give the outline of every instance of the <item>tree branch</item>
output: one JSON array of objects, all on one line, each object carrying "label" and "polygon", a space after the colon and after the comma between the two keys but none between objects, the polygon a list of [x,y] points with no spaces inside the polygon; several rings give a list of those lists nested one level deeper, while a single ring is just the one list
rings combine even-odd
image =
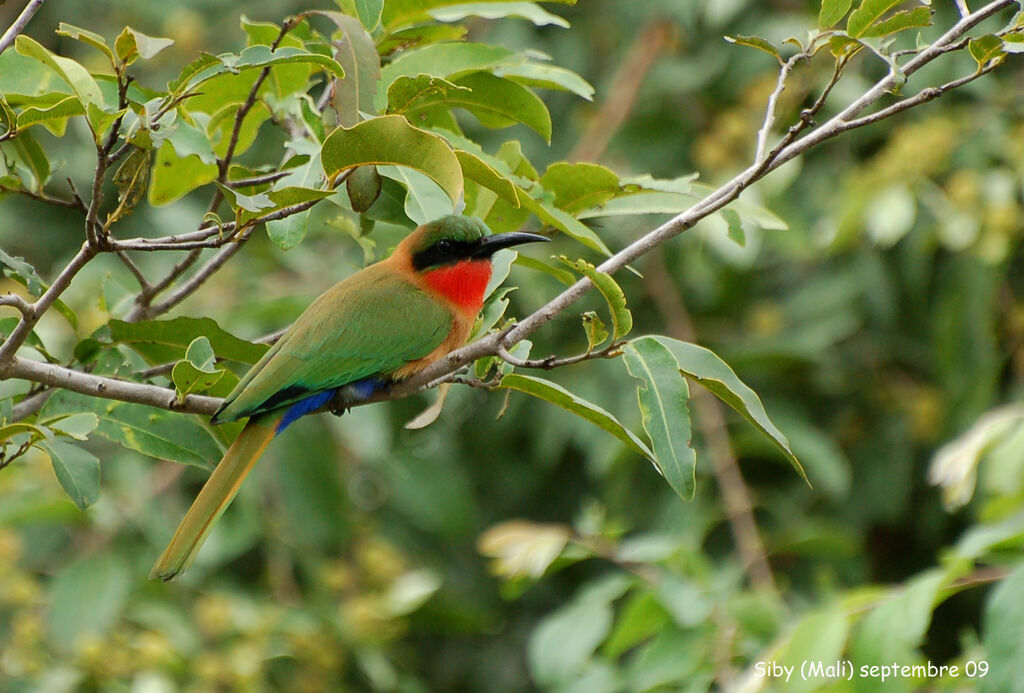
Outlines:
[{"label": "tree branch", "polygon": [[174,390],[158,386],[127,381],[85,373],[53,364],[44,363],[15,356],[10,362],[0,366],[0,375],[4,378],[18,378],[87,395],[152,406],[166,410],[211,415],[221,403],[220,398],[197,395],[187,395],[181,401]]},{"label": "tree branch", "polygon": [[29,22],[42,5],[45,0],[30,0],[20,14],[0,38],[0,54],[13,44],[16,38]]}]

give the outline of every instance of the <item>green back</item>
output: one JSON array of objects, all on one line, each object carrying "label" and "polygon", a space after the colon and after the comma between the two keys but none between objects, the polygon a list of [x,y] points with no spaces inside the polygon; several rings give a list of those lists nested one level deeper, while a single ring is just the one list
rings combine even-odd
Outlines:
[{"label": "green back", "polygon": [[333,389],[373,376],[385,376],[409,362],[426,356],[441,344],[452,328],[452,314],[445,307],[395,272],[393,268],[377,264],[370,266],[329,289],[311,304],[281,338],[246,375],[228,397],[216,419],[225,422],[284,407],[318,392]]}]

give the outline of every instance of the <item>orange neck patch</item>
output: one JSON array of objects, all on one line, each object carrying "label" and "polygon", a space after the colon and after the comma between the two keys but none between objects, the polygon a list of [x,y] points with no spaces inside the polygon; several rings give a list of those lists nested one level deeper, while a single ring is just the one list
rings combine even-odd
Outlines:
[{"label": "orange neck patch", "polygon": [[481,309],[486,288],[491,276],[491,264],[489,260],[464,260],[456,264],[426,271],[421,275],[430,288],[459,307],[462,312],[470,316],[475,316]]}]

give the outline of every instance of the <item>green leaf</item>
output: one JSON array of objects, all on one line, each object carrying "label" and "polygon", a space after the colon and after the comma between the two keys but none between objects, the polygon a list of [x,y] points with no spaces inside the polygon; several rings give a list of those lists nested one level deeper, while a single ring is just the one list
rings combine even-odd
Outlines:
[{"label": "green leaf", "polygon": [[796,667],[786,686],[787,691],[803,692],[820,689],[821,680],[815,677],[801,678],[797,673],[805,662],[818,662],[833,663],[840,658],[844,650],[849,630],[849,618],[839,606],[831,605],[811,612],[801,619],[791,633],[778,656],[781,667]]},{"label": "green leaf", "polygon": [[433,19],[443,22],[455,22],[473,16],[491,20],[511,17],[524,19],[531,22],[536,26],[546,26],[551,25],[567,28],[571,25],[563,18],[548,12],[534,2],[506,1],[504,2],[473,2],[432,9],[427,12]]},{"label": "green leaf", "polygon": [[384,0],[353,0],[356,8],[358,18],[368,32],[372,32],[380,23],[382,13],[384,4]]},{"label": "green leaf", "polygon": [[171,142],[165,142],[157,152],[147,199],[151,205],[158,206],[169,204],[193,190],[216,180],[218,173],[217,165],[203,163],[199,156],[193,154],[185,157],[178,156]]},{"label": "green leaf", "polygon": [[38,60],[54,71],[72,90],[84,106],[90,103],[102,108],[104,104],[100,88],[96,81],[82,65],[70,59],[54,55],[39,43],[24,35],[19,35],[15,40],[15,46],[18,53]]},{"label": "green leaf", "polygon": [[771,439],[801,477],[809,483],[805,471],[791,450],[789,442],[783,433],[772,423],[756,393],[740,380],[729,366],[710,350],[700,346],[665,337],[654,337],[667,347],[675,356],[682,372],[702,385],[731,407]]},{"label": "green leaf", "polygon": [[726,220],[728,227],[728,237],[742,247],[745,246],[746,237],[739,214],[733,208],[727,208],[720,211],[721,216]]},{"label": "green leaf", "polygon": [[114,62],[114,55],[107,43],[104,37],[98,34],[72,25],[64,22],[60,22],[55,32],[57,35],[66,37],[83,42],[96,48],[105,54],[113,66]]},{"label": "green leaf", "polygon": [[988,675],[980,681],[982,693],[1024,693],[1024,598],[1024,563],[1018,563],[1014,570],[993,589],[985,606],[983,628],[983,643],[990,669]]},{"label": "green leaf", "polygon": [[830,29],[844,17],[852,5],[852,0],[822,0],[818,21],[818,27],[823,30]]},{"label": "green leaf", "polygon": [[461,87],[445,79],[431,76],[426,74],[421,74],[414,76],[402,76],[398,78],[387,88],[387,113],[407,114],[417,111],[423,111],[439,107],[448,108],[448,99],[451,94],[461,91],[468,94],[473,91],[468,87]]},{"label": "green leaf", "polygon": [[12,141],[0,143],[0,150],[14,160],[16,170],[24,184],[26,188],[40,193],[50,176],[50,163],[44,151],[31,132],[23,132]]},{"label": "green leaf", "polygon": [[197,337],[206,337],[219,358],[250,365],[258,361],[269,347],[245,341],[223,330],[214,320],[207,318],[179,317],[169,320],[142,321],[130,323],[114,319],[109,323],[110,335],[113,342],[127,345],[144,357],[151,364],[156,365],[174,362],[183,358],[187,348]]},{"label": "green leaf", "polygon": [[382,188],[382,178],[375,166],[362,166],[353,170],[346,181],[346,190],[352,210],[362,213],[369,209],[379,196]]},{"label": "green leaf", "polygon": [[515,259],[515,264],[525,267],[532,270],[539,271],[552,277],[565,286],[570,286],[576,282],[576,276],[571,272],[544,261],[521,255]]},{"label": "green leaf", "polygon": [[208,338],[203,335],[193,340],[186,350],[184,360],[177,362],[172,370],[172,380],[181,396],[192,393],[204,392],[216,385],[225,374],[225,370],[216,368],[216,356]]},{"label": "green leaf", "polygon": [[145,193],[149,178],[151,154],[148,150],[133,148],[130,154],[125,158],[116,171],[113,177],[114,182],[119,191],[119,216],[131,211]]},{"label": "green leaf", "polygon": [[[455,5],[463,5],[465,0],[389,0],[385,5],[382,17],[382,22],[387,29],[392,30],[422,22],[430,19],[430,13],[438,8],[449,7]],[[575,0],[552,0],[566,4],[575,4]],[[498,5],[508,0],[492,0],[489,4]]]},{"label": "green leaf", "polygon": [[323,68],[339,79],[345,76],[344,70],[337,61],[327,56],[312,52],[306,49],[293,46],[282,46],[272,51],[270,46],[259,44],[244,48],[237,56],[230,54],[222,54],[218,56],[225,65],[234,70],[239,70],[270,67],[278,65],[291,64],[312,64]]},{"label": "green leaf", "polygon": [[306,211],[291,215],[283,219],[267,221],[265,225],[269,238],[279,247],[283,250],[288,250],[295,246],[303,240],[307,232],[310,211]]},{"label": "green leaf", "polygon": [[555,194],[555,205],[573,215],[585,209],[599,206],[620,192],[620,181],[618,176],[606,167],[590,163],[576,163],[558,162],[549,166],[540,180],[541,186]]},{"label": "green leaf", "polygon": [[865,36],[867,31],[880,20],[883,15],[894,7],[900,4],[904,0],[862,0],[860,6],[850,14],[847,24],[847,34],[855,39]]},{"label": "green leaf", "polygon": [[562,255],[558,260],[573,268],[591,280],[607,302],[612,320],[613,339],[618,340],[630,332],[633,325],[632,315],[627,307],[625,295],[621,288],[610,275],[599,271],[591,264],[582,259],[573,261]]},{"label": "green leaf", "polygon": [[350,128],[338,128],[324,141],[321,154],[324,169],[331,180],[343,171],[356,166],[388,164],[413,168],[428,176],[442,188],[455,205],[463,193],[463,178],[459,160],[443,138],[413,127],[403,116],[391,115],[366,120]]},{"label": "green leaf", "polygon": [[387,91],[393,82],[403,76],[410,77],[425,74],[443,78],[473,70],[484,70],[506,61],[516,54],[512,51],[503,47],[477,43],[460,43],[434,44],[408,51],[381,70],[381,76],[377,89],[376,102],[379,109],[385,107]]},{"label": "green leaf", "polygon": [[900,11],[882,21],[875,23],[862,34],[861,38],[881,37],[911,28],[925,27],[930,25],[933,12],[932,7],[918,7],[913,9]]},{"label": "green leaf", "polygon": [[516,390],[554,404],[589,421],[618,439],[634,451],[654,463],[654,455],[644,443],[637,436],[627,429],[611,414],[594,404],[581,398],[552,382],[531,376],[511,374],[503,377],[498,387],[504,389]]},{"label": "green leaf", "polygon": [[[521,206],[536,215],[541,222],[551,226],[586,246],[608,257],[612,254],[610,250],[596,233],[572,215],[557,207],[545,200],[536,199],[526,192],[521,190],[519,197]],[[549,193],[547,200],[552,199]]]},{"label": "green leaf", "polygon": [[689,389],[680,372],[678,363],[667,348],[652,337],[643,337],[626,344],[622,350],[628,372],[643,383],[638,388],[639,404],[643,419],[643,426],[651,441],[658,469],[678,495],[685,500],[692,500],[695,492],[696,453],[691,446],[691,429],[688,405]]},{"label": "green leaf", "polygon": [[780,53],[779,48],[764,38],[755,36],[736,35],[738,36],[726,36],[724,37],[727,42],[755,48],[763,51],[773,56],[780,64],[783,62]]},{"label": "green leaf", "polygon": [[174,43],[172,39],[149,36],[130,27],[126,27],[115,41],[115,48],[118,58],[123,62],[130,65],[140,58],[146,60],[150,59]]},{"label": "green leaf", "polygon": [[42,124],[61,135],[64,125],[68,118],[85,114],[85,110],[82,106],[81,101],[75,96],[69,96],[48,107],[30,107],[23,110],[17,117],[16,125],[17,129],[24,129],[36,124]]},{"label": "green leaf", "polygon": [[96,414],[91,412],[73,414],[44,422],[53,431],[79,441],[85,441],[88,437],[98,426],[99,420]]},{"label": "green leaf", "polygon": [[494,168],[481,158],[474,154],[457,148],[455,152],[461,166],[464,178],[472,181],[495,193],[499,197],[509,203],[512,207],[517,208],[521,206],[515,184],[507,177]]},{"label": "green leaf", "polygon": [[63,651],[70,652],[83,641],[83,636],[90,635],[97,636],[103,634],[115,624],[132,595],[134,584],[131,569],[124,563],[120,553],[108,551],[90,553],[84,558],[66,564],[57,571],[50,582],[46,601],[49,606],[47,620],[50,639]]},{"label": "green leaf", "polygon": [[495,75],[511,79],[527,86],[571,92],[589,101],[593,101],[594,87],[577,73],[562,67],[540,63],[526,62],[496,65],[492,70]]},{"label": "green leaf", "polygon": [[63,413],[94,412],[99,418],[97,434],[123,446],[158,459],[171,460],[208,469],[221,457],[222,451],[208,430],[192,416],[157,409],[142,405],[105,400],[62,390],[49,399],[43,409],[43,415],[50,416]]},{"label": "green leaf", "polygon": [[630,585],[630,580],[620,575],[615,575],[600,582],[594,583],[569,603],[548,615],[539,623],[532,633],[527,650],[527,655],[532,675],[542,689],[552,690],[559,684],[567,684],[578,679],[586,663],[609,633],[613,623],[612,600],[622,595]]},{"label": "green leaf", "polygon": [[603,322],[600,319],[596,312],[592,311],[586,311],[581,316],[583,326],[587,337],[588,343],[587,353],[589,353],[608,339],[609,333]]},{"label": "green leaf", "polygon": [[[735,210],[743,220],[765,230],[788,230],[788,224],[780,217],[764,207],[741,200],[737,200],[729,204],[729,208]],[[714,191],[714,187],[702,183],[692,182],[691,186],[699,195],[707,195]]]},{"label": "green leaf", "polygon": [[83,510],[98,499],[100,482],[100,460],[91,453],[76,445],[55,441],[39,443],[50,457],[56,475],[62,487],[75,504]]},{"label": "green leaf", "polygon": [[[323,13],[333,20],[339,28],[340,34],[333,42],[336,59],[345,71],[345,78],[335,80],[332,104],[342,126],[351,127],[362,119],[361,113],[376,113],[374,99],[381,74],[380,58],[372,38],[364,27],[352,17],[336,12]],[[372,5],[372,0],[365,4]]]},{"label": "green leaf", "polygon": [[31,294],[35,296],[41,295],[46,290],[46,285],[37,274],[33,266],[27,262],[24,258],[12,256],[0,249],[0,262],[8,269],[2,271],[6,275],[12,273],[23,283]]},{"label": "green leaf", "polygon": [[517,123],[521,123],[534,130],[550,143],[552,129],[551,118],[546,106],[543,101],[527,88],[514,81],[496,76],[488,72],[477,71],[453,80],[457,85],[470,88],[472,92],[456,92],[453,98],[449,101],[451,105],[462,107],[470,111],[485,126],[491,128],[503,128]]},{"label": "green leaf", "polygon": [[448,198],[444,191],[428,176],[413,169],[390,166],[380,166],[379,170],[382,176],[395,180],[401,183],[407,191],[404,204],[405,214],[417,225],[421,225],[442,216],[452,214],[454,210],[452,200]]},{"label": "green leaf", "polygon": [[970,53],[978,64],[979,69],[983,67],[993,60],[1001,58],[1005,55],[1003,42],[1000,38],[993,35],[987,35],[976,38],[970,40],[968,47]]}]

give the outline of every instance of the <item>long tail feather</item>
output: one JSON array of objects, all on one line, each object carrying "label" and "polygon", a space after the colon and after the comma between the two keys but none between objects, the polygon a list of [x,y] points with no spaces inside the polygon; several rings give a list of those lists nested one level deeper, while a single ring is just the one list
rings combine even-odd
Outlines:
[{"label": "long tail feather", "polygon": [[149,579],[171,580],[187,570],[212,527],[236,494],[241,484],[276,433],[281,416],[273,414],[252,417],[216,467],[183,519],[171,541],[150,572]]}]

